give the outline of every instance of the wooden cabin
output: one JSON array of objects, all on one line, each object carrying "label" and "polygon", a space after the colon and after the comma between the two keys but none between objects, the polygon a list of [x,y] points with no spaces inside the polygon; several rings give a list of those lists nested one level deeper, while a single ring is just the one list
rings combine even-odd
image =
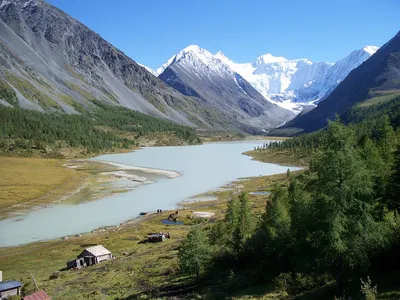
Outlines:
[{"label": "wooden cabin", "polygon": [[16,281],[7,281],[3,282],[0,282],[0,299],[5,299],[12,296],[21,295],[21,291],[22,285],[20,282]]},{"label": "wooden cabin", "polygon": [[68,262],[67,263],[67,267],[68,269],[75,268],[79,268],[93,265],[98,264],[103,261],[109,260],[114,258],[114,257],[110,251],[101,245],[95,245],[97,246],[90,247],[85,249],[75,260]]}]

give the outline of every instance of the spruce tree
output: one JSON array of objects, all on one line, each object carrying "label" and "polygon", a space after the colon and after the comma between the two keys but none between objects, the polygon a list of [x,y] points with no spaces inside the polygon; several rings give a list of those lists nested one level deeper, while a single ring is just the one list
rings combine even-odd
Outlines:
[{"label": "spruce tree", "polygon": [[246,192],[239,195],[239,210],[237,223],[236,227],[232,230],[232,240],[233,248],[237,255],[240,255],[244,248],[246,242],[251,236],[254,232],[255,224]]},{"label": "spruce tree", "polygon": [[192,274],[196,274],[196,280],[198,280],[201,271],[205,270],[211,258],[211,248],[208,242],[207,237],[205,233],[199,226],[195,226],[189,233],[187,237],[182,244],[181,248],[178,254],[181,268],[182,271],[188,273]]},{"label": "spruce tree", "polygon": [[318,250],[317,261],[319,266],[334,271],[338,296],[341,296],[343,290],[342,281],[342,276],[345,269],[367,264],[369,251],[383,242],[382,240],[386,237],[382,231],[379,223],[374,218],[376,208],[373,197],[373,177],[362,158],[360,151],[356,149],[354,131],[337,121],[330,123],[325,137],[319,151],[312,159],[310,166],[310,171],[315,174],[315,178],[311,185],[314,200],[315,220],[316,226],[310,234],[312,246]]}]

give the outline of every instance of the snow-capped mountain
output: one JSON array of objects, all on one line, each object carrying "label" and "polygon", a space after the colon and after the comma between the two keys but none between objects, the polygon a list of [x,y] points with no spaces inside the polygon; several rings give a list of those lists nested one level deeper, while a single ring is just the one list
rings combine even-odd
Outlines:
[{"label": "snow-capped mountain", "polygon": [[218,69],[222,62],[225,66],[224,69],[228,66],[231,72],[235,72],[240,75],[268,100],[284,108],[289,109],[297,113],[301,112],[305,105],[313,105],[325,99],[349,73],[377,51],[378,47],[370,46],[354,51],[344,58],[335,63],[323,62],[314,62],[308,59],[303,59],[289,60],[283,57],[276,57],[270,54],[266,54],[259,57],[252,63],[236,63],[229,59],[220,51],[214,55],[207,51],[195,45],[193,45],[184,49],[174,56],[165,64],[156,70],[150,70],[154,75],[158,76],[169,66],[178,61],[189,52],[197,53],[199,57],[203,56],[203,63],[213,70]]},{"label": "snow-capped mountain", "polygon": [[321,80],[316,80],[316,85],[320,85],[322,87],[321,92],[318,97],[321,101],[328,97],[333,90],[338,86],[340,82],[344,80],[351,71],[359,66],[379,49],[379,47],[371,46],[366,46],[361,49],[354,51],[344,58],[335,63],[329,70],[326,77]]},{"label": "snow-capped mountain", "polygon": [[270,95],[281,94],[290,90],[295,90],[314,80],[316,77],[320,77],[325,75],[327,71],[333,64],[324,62],[320,63],[315,63],[307,59],[289,60],[282,57],[275,57],[270,54],[268,54],[258,57],[253,63],[237,64],[229,60],[222,52],[219,52],[215,55],[222,60],[234,70],[240,74],[245,78],[261,93],[268,99]]},{"label": "snow-capped mountain", "polygon": [[222,52],[218,52],[216,55],[233,69],[240,74],[262,94],[267,99],[283,107],[299,112],[305,104],[312,104],[326,98],[349,73],[377,51],[379,47],[367,46],[359,50],[354,51],[344,58],[335,63],[321,62],[313,62],[307,59],[288,60],[282,57],[275,57],[270,54],[263,55],[258,58],[252,63],[237,64],[228,59]]},{"label": "snow-capped mountain", "polygon": [[266,130],[281,125],[286,121],[294,117],[294,114],[268,101],[250,84],[239,74],[233,70],[230,66],[216,56],[196,45],[192,45],[184,49],[174,56],[163,66],[158,70],[163,72],[158,77],[166,83],[179,91],[185,95],[199,98],[219,111],[230,116],[231,119],[236,121],[246,127],[260,128]]}]

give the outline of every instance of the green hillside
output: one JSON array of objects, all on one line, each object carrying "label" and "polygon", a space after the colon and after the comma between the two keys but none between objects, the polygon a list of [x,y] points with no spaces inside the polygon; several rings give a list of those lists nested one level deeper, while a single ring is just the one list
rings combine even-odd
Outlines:
[{"label": "green hillside", "polygon": [[149,116],[126,108],[108,105],[97,102],[98,108],[91,113],[78,114],[44,113],[16,108],[11,108],[0,105],[0,151],[4,154],[30,155],[37,154],[49,156],[62,156],[62,149],[77,149],[79,154],[93,154],[121,149],[129,149],[138,145],[138,140],[147,138],[151,139],[161,135],[171,136],[171,143],[177,143],[196,144],[201,142],[196,134],[195,129],[168,121]]}]

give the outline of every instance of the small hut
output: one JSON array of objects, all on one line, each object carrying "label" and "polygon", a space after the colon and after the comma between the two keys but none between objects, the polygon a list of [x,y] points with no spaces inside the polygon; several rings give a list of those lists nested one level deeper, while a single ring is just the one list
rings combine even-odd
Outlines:
[{"label": "small hut", "polygon": [[20,282],[16,281],[6,281],[4,282],[0,282],[0,299],[5,299],[12,296],[21,295],[21,289],[22,285]]},{"label": "small hut", "polygon": [[95,245],[97,246],[90,247],[85,249],[75,260],[68,262],[67,263],[67,267],[68,269],[75,268],[79,268],[93,265],[98,264],[103,261],[109,260],[114,258],[114,257],[110,251],[101,245]]}]

